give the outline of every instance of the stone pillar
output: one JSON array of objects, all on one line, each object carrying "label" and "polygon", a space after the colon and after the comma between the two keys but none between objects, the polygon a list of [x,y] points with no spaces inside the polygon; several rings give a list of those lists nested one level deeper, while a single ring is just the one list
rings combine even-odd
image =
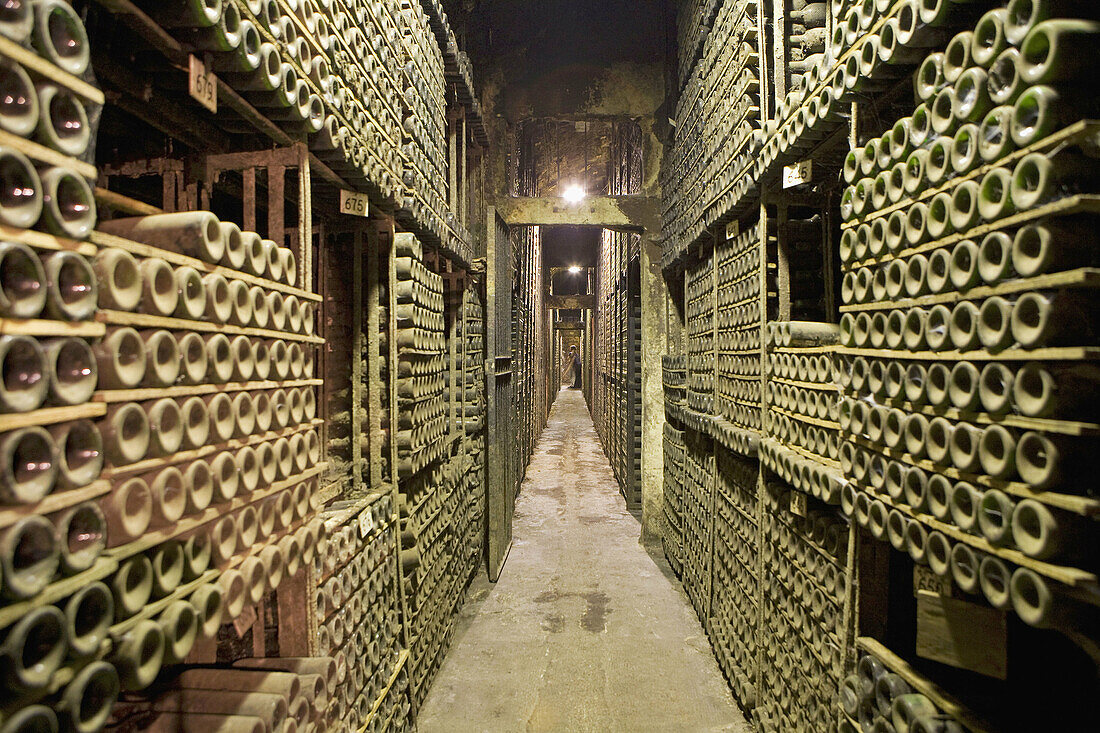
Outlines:
[{"label": "stone pillar", "polygon": [[668,292],[661,270],[661,247],[651,236],[643,236],[641,244],[641,299],[642,321],[641,389],[642,409],[642,542],[656,541],[663,536],[663,431],[665,423],[662,364],[662,357],[667,351],[667,332]]}]

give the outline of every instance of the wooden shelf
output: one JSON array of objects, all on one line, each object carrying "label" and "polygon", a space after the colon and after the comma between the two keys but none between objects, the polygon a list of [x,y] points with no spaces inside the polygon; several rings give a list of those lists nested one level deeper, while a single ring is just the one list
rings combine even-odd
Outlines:
[{"label": "wooden shelf", "polygon": [[0,224],[0,239],[10,242],[21,243],[36,249],[52,251],[70,251],[90,257],[94,257],[99,250],[94,244],[58,236],[36,230],[15,228]]},{"label": "wooden shelf", "polygon": [[130,617],[109,627],[109,635],[115,639],[122,636],[142,621],[156,617],[175,601],[186,598],[205,584],[216,582],[220,574],[219,570],[209,569],[196,579],[178,586],[172,593],[160,599],[152,601],[145,605],[141,611]]},{"label": "wooden shelf", "polygon": [[[1012,414],[997,416],[982,412],[964,412],[952,407],[936,407],[928,405],[917,406],[907,401],[894,403],[884,400],[882,406],[889,408],[894,407],[910,414],[920,414],[932,417],[941,417],[958,422],[966,422],[981,425],[999,425],[1037,431],[1075,436],[1100,436],[1100,424],[1043,418],[1035,418]],[[845,394],[853,399],[859,399],[849,392]]]},{"label": "wooden shelf", "polygon": [[318,417],[309,422],[277,430],[251,435],[243,439],[236,439],[220,444],[208,445],[189,451],[181,451],[165,457],[151,458],[123,466],[105,468],[101,476],[106,479],[114,479],[121,476],[150,471],[181,463],[189,462],[227,450],[238,450],[245,447],[275,440],[322,426],[325,422]]},{"label": "wooden shelf", "polygon": [[0,508],[0,530],[14,524],[24,517],[32,514],[41,515],[50,515],[64,510],[81,503],[92,500],[109,493],[111,487],[108,481],[102,480],[97,480],[86,486],[53,493],[49,494],[38,503]]},{"label": "wooden shelf", "polygon": [[236,279],[254,285],[259,285],[267,289],[295,296],[304,301],[321,302],[321,296],[301,289],[239,271],[217,265],[213,265],[192,257],[130,240],[106,232],[94,231],[90,237],[91,242],[101,248],[119,248],[143,258],[159,258],[173,264],[190,266],[204,274],[219,274],[229,279]]},{"label": "wooden shelf", "polygon": [[300,342],[316,345],[325,344],[325,339],[316,335],[240,326],[203,321],[113,310],[100,310],[97,315],[97,320],[104,324],[142,328],[155,328],[187,331],[224,333],[228,336],[242,335],[293,342]]},{"label": "wooden shelf", "polygon": [[0,629],[10,626],[31,610],[46,605],[55,603],[75,593],[91,582],[103,579],[117,570],[118,564],[113,558],[105,556],[98,559],[90,569],[71,576],[56,580],[40,593],[32,598],[7,604],[0,609]]},{"label": "wooden shelf", "polygon": [[365,733],[373,720],[407,662],[409,658],[409,651],[406,649],[402,649],[394,666],[394,669],[385,687],[379,694],[377,698],[374,702],[365,722],[358,730],[357,733]]},{"label": "wooden shelf", "polygon": [[1083,496],[1043,491],[1034,491],[1027,483],[1000,480],[983,474],[971,474],[963,473],[954,468],[939,465],[927,460],[917,458],[902,450],[893,449],[850,434],[842,434],[841,439],[846,440],[869,450],[933,473],[938,473],[955,480],[963,480],[980,487],[997,489],[1011,495],[1034,500],[1047,505],[1085,516],[1100,516],[1100,499]]},{"label": "wooden shelf", "polygon": [[[312,516],[296,520],[288,527],[274,531],[268,536],[260,538],[251,546],[235,554],[218,569],[222,571],[239,567],[246,559],[257,556],[265,549],[275,545],[284,537],[297,531],[312,520]],[[284,568],[284,578],[286,577]]]},{"label": "wooden shelf", "polygon": [[106,406],[92,403],[81,404],[81,405],[62,407],[48,407],[28,412],[0,414],[0,432],[4,432],[17,429],[34,426],[48,425],[77,420],[100,417],[106,414]]},{"label": "wooden shelf", "polygon": [[[825,383],[815,382],[806,382],[770,375],[766,375],[766,381],[790,386],[802,389],[811,390],[837,392],[839,396],[839,390],[838,385],[834,382]],[[746,378],[758,381],[758,377]]]},{"label": "wooden shelf", "polygon": [[174,525],[149,532],[132,542],[107,550],[107,555],[120,562],[125,559],[157,546],[165,542],[185,535],[189,535],[205,525],[229,514],[235,513],[247,506],[257,503],[286,489],[291,488],[320,474],[328,466],[323,462],[289,479],[273,483],[268,488],[259,488],[246,494],[239,494],[230,501],[210,506],[204,511],[181,518]]},{"label": "wooden shelf", "polygon": [[1036,560],[1017,550],[992,545],[984,537],[967,533],[956,526],[939,520],[929,515],[917,512],[908,506],[896,501],[884,493],[877,493],[866,487],[859,488],[873,499],[881,500],[887,507],[897,510],[908,517],[944,534],[954,540],[971,546],[987,554],[996,556],[1014,564],[1031,570],[1079,592],[1072,595],[1094,605],[1100,606],[1100,585],[1096,574],[1079,568],[1057,565]]},{"label": "wooden shelf", "polygon": [[[840,572],[845,574],[846,579],[849,579],[849,590],[853,587],[848,574],[846,555],[847,550],[845,549],[844,556],[838,557],[829,554],[825,549],[805,535],[800,533],[800,540],[808,547],[817,552],[820,557],[829,562]],[[784,518],[785,514],[775,513],[771,516],[782,523],[786,529],[794,534],[799,532]],[[838,512],[838,518],[847,523],[848,519]]]},{"label": "wooden shelf", "polygon": [[779,449],[789,451],[801,458],[819,464],[823,467],[837,471],[841,470],[838,460],[830,458],[812,453],[800,446],[794,446],[783,442],[775,438],[762,438],[762,443],[768,444],[773,449]]},{"label": "wooden shelf", "polygon": [[911,688],[924,695],[938,708],[963,724],[973,733],[989,733],[995,729],[949,694],[922,675],[905,661],[876,640],[869,637],[857,637],[856,642],[857,648],[873,656],[894,673],[900,676]]},{"label": "wooden shelf", "polygon": [[829,345],[806,346],[767,346],[767,354],[790,354],[799,356],[828,355],[834,354],[839,347],[839,344],[827,344]]},{"label": "wooden shelf", "polygon": [[94,394],[93,400],[98,403],[137,402],[154,399],[208,395],[221,392],[225,393],[323,386],[323,379],[301,379],[282,381],[236,382],[221,384],[206,384],[156,388],[141,388],[99,391]]},{"label": "wooden shelf", "polygon": [[890,310],[902,310],[939,304],[953,304],[962,301],[980,300],[992,297],[1039,290],[1062,288],[1100,288],[1100,268],[1082,268],[1073,270],[1008,281],[992,286],[982,286],[963,291],[954,291],[925,296],[862,304],[852,304],[839,307],[843,313]]},{"label": "wooden shelf", "polygon": [[768,405],[767,409],[790,419],[802,422],[822,429],[839,431],[839,422],[832,420],[825,420],[790,411],[773,405]]},{"label": "wooden shelf", "polygon": [[68,169],[89,180],[94,181],[97,177],[97,172],[95,167],[33,141],[14,135],[0,129],[0,145],[17,150],[33,161],[50,166]]},{"label": "wooden shelf", "polygon": [[93,191],[97,204],[102,208],[106,208],[132,216],[146,216],[166,213],[162,209],[123,195],[97,186]]},{"label": "wooden shelf", "polygon": [[902,250],[896,253],[845,264],[841,269],[848,271],[871,266],[884,264],[896,259],[905,259],[914,255],[952,246],[965,239],[979,241],[990,233],[1007,229],[1015,229],[1037,220],[1052,216],[1064,216],[1080,213],[1100,213],[1100,194],[1078,194],[1056,200],[1025,212],[1019,212],[1011,216],[988,223],[981,224],[965,232],[952,234],[944,238]]},{"label": "wooden shelf", "polygon": [[1020,349],[1008,349],[995,353],[984,350],[979,350],[964,352],[953,350],[931,351],[913,351],[852,347],[837,347],[837,353],[843,355],[884,358],[898,360],[939,361],[1079,361],[1100,359],[1100,346],[1092,347],[1049,347],[1030,350]]},{"label": "wooden shelf", "polygon": [[20,335],[42,337],[72,337],[95,338],[103,337],[107,331],[103,323],[93,322],[76,322],[42,319],[24,319],[0,318],[0,334],[7,335]]},{"label": "wooden shelf", "polygon": [[103,105],[105,101],[103,92],[79,78],[61,69],[32,51],[5,37],[0,37],[0,56],[4,56],[21,65],[24,69],[57,85],[66,88],[94,104]]},{"label": "wooden shelf", "polygon": [[1087,120],[1081,120],[1040,140],[1025,148],[1015,150],[998,160],[983,165],[964,175],[955,177],[938,187],[924,190],[916,197],[908,197],[883,209],[873,211],[870,215],[863,216],[842,224],[842,228],[849,229],[874,220],[888,216],[895,211],[904,209],[918,202],[929,200],[938,194],[952,191],[964,182],[983,178],[993,170],[1010,166],[1031,153],[1051,151],[1055,148],[1063,148],[1077,143],[1088,142],[1095,144],[1100,133],[1100,123]]}]

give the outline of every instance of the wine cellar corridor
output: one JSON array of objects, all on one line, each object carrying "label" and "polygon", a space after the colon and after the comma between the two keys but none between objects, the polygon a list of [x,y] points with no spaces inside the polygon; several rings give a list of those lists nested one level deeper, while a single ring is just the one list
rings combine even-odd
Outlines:
[{"label": "wine cellar corridor", "polygon": [[532,459],[516,508],[513,545],[506,572],[495,586],[485,580],[470,587],[471,600],[457,624],[455,643],[418,718],[422,733],[500,730],[672,730],[749,732],[749,728],[726,691],[726,684],[691,609],[657,546],[652,557],[637,543],[638,521],[628,512],[579,391],[561,390]]},{"label": "wine cellar corridor", "polygon": [[1100,666],[1100,3],[1095,0],[0,0],[0,733],[364,733],[447,732],[1073,733],[1097,730]]}]

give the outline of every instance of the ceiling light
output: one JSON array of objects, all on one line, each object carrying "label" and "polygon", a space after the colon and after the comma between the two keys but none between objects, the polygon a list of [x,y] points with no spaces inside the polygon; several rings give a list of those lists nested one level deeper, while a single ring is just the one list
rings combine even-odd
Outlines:
[{"label": "ceiling light", "polygon": [[566,202],[574,204],[581,202],[587,196],[584,190],[580,185],[574,184],[565,189],[563,196]]},{"label": "ceiling light", "polygon": [[573,274],[579,274],[582,270],[583,269],[579,266],[573,266],[569,267],[568,271]]}]

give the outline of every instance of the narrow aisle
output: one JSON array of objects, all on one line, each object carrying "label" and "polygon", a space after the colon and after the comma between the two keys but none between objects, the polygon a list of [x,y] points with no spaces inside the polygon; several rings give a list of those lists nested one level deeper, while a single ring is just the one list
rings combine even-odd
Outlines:
[{"label": "narrow aisle", "polygon": [[639,522],[628,513],[596,434],[580,391],[565,389],[558,396],[531,463],[516,507],[513,546],[500,583],[491,586],[483,577],[476,581],[462,610],[454,644],[419,715],[420,733],[485,731],[750,731],[731,698],[697,617],[664,560],[656,562],[638,542]]}]

